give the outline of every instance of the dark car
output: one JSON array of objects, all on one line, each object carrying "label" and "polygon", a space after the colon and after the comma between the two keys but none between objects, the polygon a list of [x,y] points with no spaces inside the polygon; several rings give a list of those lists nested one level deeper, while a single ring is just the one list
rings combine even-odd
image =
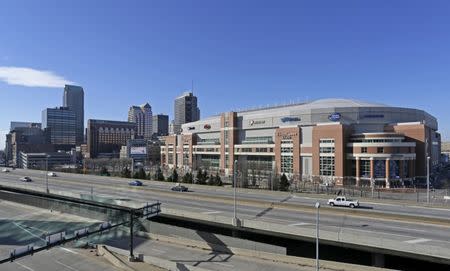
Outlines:
[{"label": "dark car", "polygon": [[135,180],[131,182],[128,184],[131,186],[141,186],[144,184],[142,182],[138,180]]},{"label": "dark car", "polygon": [[170,189],[173,191],[183,192],[187,192],[188,190],[188,188],[182,185],[178,184],[174,186]]}]

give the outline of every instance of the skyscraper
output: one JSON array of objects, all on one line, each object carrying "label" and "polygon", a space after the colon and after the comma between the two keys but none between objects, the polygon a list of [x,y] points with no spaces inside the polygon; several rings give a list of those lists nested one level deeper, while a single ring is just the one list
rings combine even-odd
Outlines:
[{"label": "skyscraper", "polygon": [[174,106],[174,133],[181,133],[181,125],[185,123],[196,121],[200,119],[200,110],[197,105],[197,97],[191,92],[185,92],[180,96],[175,99]]},{"label": "skyscraper", "polygon": [[160,114],[153,116],[153,135],[158,136],[164,136],[168,135],[169,125],[169,119],[168,115]]},{"label": "skyscraper", "polygon": [[68,108],[75,113],[76,125],[76,144],[78,145],[84,143],[84,89],[80,86],[69,85],[65,85],[64,91],[63,102],[63,106]]},{"label": "skyscraper", "polygon": [[45,130],[49,143],[57,145],[66,145],[68,149],[71,146],[75,146],[76,142],[76,117],[75,112],[71,110],[67,107],[58,107],[54,108],[48,108],[42,111],[42,128]]},{"label": "skyscraper", "polygon": [[153,132],[153,128],[152,109],[150,105],[147,103],[140,106],[131,106],[128,113],[128,122],[136,123],[137,129],[137,136],[146,139],[151,139]]}]

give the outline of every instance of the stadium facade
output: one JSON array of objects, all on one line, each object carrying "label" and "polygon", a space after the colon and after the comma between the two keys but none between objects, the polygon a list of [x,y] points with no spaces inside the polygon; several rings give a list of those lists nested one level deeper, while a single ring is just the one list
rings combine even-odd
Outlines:
[{"label": "stadium facade", "polygon": [[226,113],[182,125],[182,135],[167,136],[161,150],[161,162],[165,167],[192,170],[203,168],[229,175],[233,174],[234,160],[238,161],[238,171],[256,172],[260,175],[285,174],[295,181],[307,179],[334,185],[370,186],[374,184],[388,188],[400,186],[426,175],[428,156],[431,167],[439,165],[441,140],[436,118],[422,110],[416,109],[395,107],[346,99],[324,99],[311,102]]}]

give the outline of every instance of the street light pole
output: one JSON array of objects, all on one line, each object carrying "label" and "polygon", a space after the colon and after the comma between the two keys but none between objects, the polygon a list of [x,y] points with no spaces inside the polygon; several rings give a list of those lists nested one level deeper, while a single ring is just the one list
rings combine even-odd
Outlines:
[{"label": "street light pole", "polygon": [[48,178],[48,161],[49,157],[50,156],[46,155],[46,192],[49,193]]},{"label": "street light pole", "polygon": [[317,209],[316,222],[316,271],[319,271],[319,215],[320,203],[318,202],[316,202],[315,207]]},{"label": "street light pole", "polygon": [[428,155],[427,160],[427,204],[430,204],[430,158]]},{"label": "street light pole", "polygon": [[237,213],[236,200],[236,196],[237,176],[237,160],[234,161],[233,176],[233,185],[234,209],[233,214],[234,212],[234,221],[238,222],[237,221]]}]

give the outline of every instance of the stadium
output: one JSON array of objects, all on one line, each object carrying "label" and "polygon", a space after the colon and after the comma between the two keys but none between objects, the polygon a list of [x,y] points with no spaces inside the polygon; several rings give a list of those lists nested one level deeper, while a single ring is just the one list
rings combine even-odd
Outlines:
[{"label": "stadium", "polygon": [[379,104],[346,99],[323,99],[309,102],[224,113],[194,122],[183,124],[181,134],[165,136],[165,143],[161,149],[161,164],[168,168],[177,168],[183,170],[197,170],[201,167],[228,177],[233,174],[233,168],[236,160],[238,174],[265,180],[276,175],[285,174],[292,181],[310,180],[327,185],[377,186],[387,188],[408,186],[427,173],[427,160],[431,168],[439,164],[441,141],[436,118],[421,109],[395,107]]}]

